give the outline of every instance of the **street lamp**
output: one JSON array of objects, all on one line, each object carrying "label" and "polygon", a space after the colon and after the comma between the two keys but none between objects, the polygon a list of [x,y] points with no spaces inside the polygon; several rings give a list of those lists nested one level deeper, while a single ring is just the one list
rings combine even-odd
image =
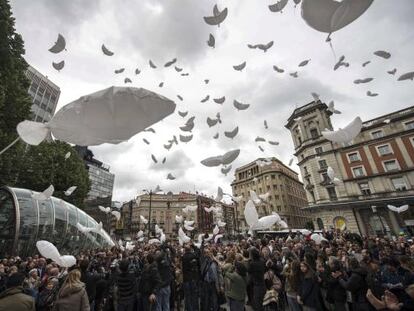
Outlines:
[{"label": "street lamp", "polygon": [[371,206],[371,208],[373,212],[373,213],[377,215],[380,221],[384,237],[386,234],[386,229],[382,220],[381,216],[378,214],[377,214],[377,209],[377,207],[375,206]]},{"label": "street lamp", "polygon": [[154,190],[150,189],[151,190],[143,189],[144,194],[145,193],[148,194],[150,198],[149,203],[149,211],[148,228],[148,237],[150,237],[151,229],[151,221],[152,203],[152,195],[157,193],[161,191],[162,191],[159,186],[158,184]]}]

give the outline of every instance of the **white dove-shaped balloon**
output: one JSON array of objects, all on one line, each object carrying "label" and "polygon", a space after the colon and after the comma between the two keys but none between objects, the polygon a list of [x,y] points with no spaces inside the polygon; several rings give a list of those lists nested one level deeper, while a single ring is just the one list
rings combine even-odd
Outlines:
[{"label": "white dove-shaped balloon", "polygon": [[265,194],[260,194],[259,197],[261,200],[265,201],[269,198],[270,194],[270,192],[266,192]]},{"label": "white dove-shaped balloon", "polygon": [[36,246],[39,252],[43,257],[51,259],[57,263],[59,265],[63,267],[70,267],[76,264],[76,259],[74,256],[68,255],[61,256],[55,245],[54,245],[48,241],[42,240],[36,242]]},{"label": "white dove-shaped balloon", "polygon": [[215,236],[214,239],[214,243],[218,243],[218,240],[222,238],[223,236],[223,234],[219,234]]},{"label": "white dove-shaped balloon", "polygon": [[69,196],[76,190],[77,186],[72,186],[68,188],[64,193],[66,196]]},{"label": "white dove-shaped balloon", "polygon": [[237,203],[241,202],[243,200],[243,196],[239,195],[241,196],[235,196],[234,195],[233,200]]},{"label": "white dove-shaped balloon", "polygon": [[220,231],[219,227],[217,226],[219,225],[216,225],[213,230],[213,235],[217,235]]},{"label": "white dove-shaped balloon", "polygon": [[388,209],[394,212],[401,213],[407,211],[409,207],[409,205],[403,205],[399,207],[398,207],[391,205],[387,205]]},{"label": "white dove-shaped balloon", "polygon": [[277,224],[280,228],[284,229],[288,228],[288,224],[284,221],[282,220],[277,223]]},{"label": "white dove-shaped balloon", "polygon": [[54,190],[54,186],[52,185],[49,186],[49,187],[42,192],[38,193],[34,193],[32,196],[32,198],[36,200],[43,201],[49,199],[53,194]]},{"label": "white dove-shaped balloon", "polygon": [[189,231],[193,231],[194,229],[195,228],[190,225],[184,224],[184,226],[185,230]]},{"label": "white dove-shaped balloon", "polygon": [[155,238],[151,239],[148,241],[148,244],[151,244],[149,245],[154,244],[161,244],[161,241],[159,239]]},{"label": "white dove-shaped balloon", "polygon": [[118,211],[111,211],[111,213],[117,220],[118,222],[121,218],[121,213]]},{"label": "white dove-shaped balloon", "polygon": [[144,216],[140,215],[140,219],[142,223],[147,224],[148,222],[148,221]]},{"label": "white dove-shaped balloon", "polygon": [[184,243],[186,243],[190,241],[192,239],[186,235],[183,230],[181,226],[178,231],[178,238],[181,245]]},{"label": "white dove-shaped balloon", "polygon": [[317,233],[314,233],[310,236],[311,240],[315,241],[316,244],[321,244],[322,241],[327,241],[324,237]]},{"label": "white dove-shaped balloon", "polygon": [[322,131],[322,133],[323,137],[333,142],[340,143],[347,143],[351,141],[357,136],[358,136],[361,130],[362,126],[362,121],[360,117],[357,117],[350,123],[342,129],[339,129],[335,131]]},{"label": "white dove-shaped balloon", "polygon": [[184,225],[192,226],[194,223],[194,221],[192,220],[185,220],[184,223]]},{"label": "white dove-shaped balloon", "polygon": [[77,223],[76,226],[80,232],[84,233],[88,233],[93,231],[96,229],[92,227],[86,227],[79,223]]},{"label": "white dove-shaped balloon", "polygon": [[162,234],[163,232],[163,230],[157,225],[159,224],[155,224],[155,233],[158,234]]},{"label": "white dove-shaped balloon", "polygon": [[98,206],[99,210],[107,214],[111,211],[111,208],[110,207],[106,207],[106,208],[102,206]]},{"label": "white dove-shaped balloon", "polygon": [[175,219],[177,223],[182,223],[183,221],[183,216],[179,215],[177,215],[176,214]]},{"label": "white dove-shaped balloon", "polygon": [[139,238],[143,237],[144,233],[141,229],[137,234],[137,238]]},{"label": "white dove-shaped balloon", "polygon": [[250,198],[253,202],[255,204],[259,204],[261,203],[261,199],[259,198],[254,190],[250,190],[249,192],[250,196]]},{"label": "white dove-shaped balloon", "polygon": [[217,226],[220,227],[225,227],[226,225],[226,223],[220,220],[217,222]]}]

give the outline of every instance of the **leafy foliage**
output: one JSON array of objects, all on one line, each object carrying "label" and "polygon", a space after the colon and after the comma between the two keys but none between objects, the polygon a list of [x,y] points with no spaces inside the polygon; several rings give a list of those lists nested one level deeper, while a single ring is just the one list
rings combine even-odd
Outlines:
[{"label": "leafy foliage", "polygon": [[[69,144],[62,142],[56,141],[54,142],[44,142],[37,146],[30,146],[24,158],[18,180],[18,186],[37,191],[42,191],[47,188],[50,184],[54,185],[55,191],[53,195],[73,204],[79,207],[83,207],[85,199],[90,188],[90,182],[87,170],[84,163],[73,148]],[[77,188],[69,197],[63,194],[70,186],[77,186]],[[64,156],[71,151],[71,155],[67,160]]]},{"label": "leafy foliage", "polygon": [[[17,123],[30,118],[30,114],[31,100],[28,94],[29,82],[25,74],[28,65],[23,57],[25,52],[23,39],[19,34],[15,32],[14,21],[8,0],[0,0],[0,150],[7,146],[18,137],[16,130]],[[15,184],[24,150],[24,144],[19,142],[6,152],[0,156],[0,185],[6,184],[11,185]]]}]

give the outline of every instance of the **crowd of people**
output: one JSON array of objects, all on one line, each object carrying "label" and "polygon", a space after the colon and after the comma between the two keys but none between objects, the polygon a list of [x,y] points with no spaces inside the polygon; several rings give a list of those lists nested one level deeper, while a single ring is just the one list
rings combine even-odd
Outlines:
[{"label": "crowd of people", "polygon": [[256,311],[285,310],[299,311],[322,310],[338,311],[345,310],[414,310],[414,242],[403,235],[397,238],[379,237],[362,237],[337,231],[322,232],[325,239],[318,243],[298,232],[291,232],[290,236],[277,238],[265,237],[257,238],[247,237],[215,243],[211,241],[202,243],[200,249],[191,242],[182,245],[168,240],[162,244],[137,243],[134,250],[122,251],[116,248],[110,250],[90,251],[78,254],[76,265],[68,269],[59,267],[55,262],[37,255],[23,259],[18,257],[5,258],[0,261],[0,311],[36,310],[41,311],[101,311],[105,310],[128,311],[145,310],[166,311],[175,310],[198,311],[217,311],[223,309],[234,311],[252,310]]}]

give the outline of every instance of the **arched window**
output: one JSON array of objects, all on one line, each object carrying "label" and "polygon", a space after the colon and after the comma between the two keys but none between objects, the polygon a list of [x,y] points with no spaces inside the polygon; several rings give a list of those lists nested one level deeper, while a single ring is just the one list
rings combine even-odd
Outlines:
[{"label": "arched window", "polygon": [[317,220],[318,230],[322,230],[324,229],[324,225],[322,220],[321,218],[317,218]]}]

